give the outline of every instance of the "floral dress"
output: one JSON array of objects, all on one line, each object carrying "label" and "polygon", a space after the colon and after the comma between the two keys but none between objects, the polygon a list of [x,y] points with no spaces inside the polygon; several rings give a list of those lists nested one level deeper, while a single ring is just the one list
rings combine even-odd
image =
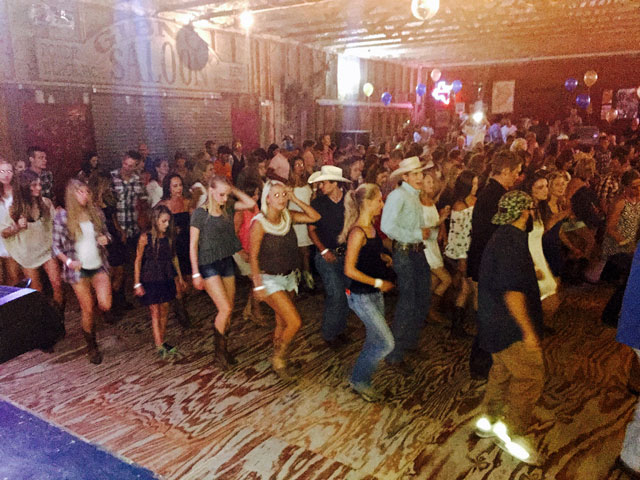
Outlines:
[{"label": "floral dress", "polygon": [[471,238],[471,232],[473,205],[460,211],[451,211],[448,241],[444,253],[448,258],[455,260],[462,259],[466,260]]}]

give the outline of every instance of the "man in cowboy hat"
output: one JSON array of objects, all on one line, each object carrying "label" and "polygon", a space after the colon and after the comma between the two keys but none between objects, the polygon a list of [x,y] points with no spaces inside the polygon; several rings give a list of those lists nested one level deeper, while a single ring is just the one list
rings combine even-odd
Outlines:
[{"label": "man in cowboy hat", "polygon": [[410,157],[400,162],[399,168],[391,173],[391,179],[402,178],[402,184],[388,195],[382,214],[381,229],[393,242],[393,267],[397,276],[398,299],[392,330],[395,342],[395,348],[385,360],[406,374],[411,373],[411,368],[404,359],[407,350],[414,350],[417,346],[420,331],[429,310],[431,292],[430,287],[431,280],[430,269],[424,254],[423,240],[429,233],[425,227],[419,195],[423,180],[423,171],[427,166],[422,165],[418,157]]},{"label": "man in cowboy hat", "polygon": [[322,338],[334,348],[345,344],[349,341],[344,335],[349,309],[345,292],[346,284],[346,278],[344,274],[344,246],[340,246],[337,239],[343,228],[344,222],[344,193],[340,184],[351,182],[343,177],[341,168],[328,165],[324,165],[319,172],[314,172],[308,179],[309,184],[316,183],[321,194],[312,201],[311,205],[321,215],[321,219],[316,223],[308,225],[309,236],[318,250],[313,261],[322,279],[326,296],[321,330]]},{"label": "man in cowboy hat", "polygon": [[528,232],[533,226],[533,199],[527,194],[517,189],[502,196],[492,222],[499,226],[484,250],[481,263],[479,280],[478,339],[481,348],[492,354],[493,364],[490,370],[483,403],[484,410],[493,419],[504,416],[506,424],[517,434],[524,435],[535,422],[553,419],[548,413],[535,407],[543,391],[545,372],[540,342],[542,331],[542,308],[535,268],[528,248]]}]

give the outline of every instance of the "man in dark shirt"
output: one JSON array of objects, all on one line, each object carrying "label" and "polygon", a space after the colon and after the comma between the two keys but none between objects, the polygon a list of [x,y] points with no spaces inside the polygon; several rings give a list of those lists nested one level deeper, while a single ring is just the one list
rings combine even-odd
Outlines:
[{"label": "man in dark shirt", "polygon": [[[472,219],[471,239],[467,261],[467,276],[472,278],[473,282],[478,282],[480,265],[481,260],[484,249],[497,227],[491,221],[498,209],[498,203],[501,197],[513,186],[521,172],[522,164],[521,158],[507,150],[496,152],[492,160],[492,175],[485,186],[480,192],[473,210]],[[470,359],[470,369],[472,377],[480,379],[487,377],[491,364],[491,357],[480,349],[476,338],[473,344]]]},{"label": "man in dark shirt", "polygon": [[322,279],[326,296],[321,331],[323,339],[332,346],[339,346],[348,342],[344,334],[347,323],[347,318],[349,311],[345,290],[347,282],[344,272],[344,246],[339,246],[337,239],[344,226],[344,193],[340,184],[351,182],[342,176],[342,169],[334,166],[326,165],[310,176],[308,183],[318,183],[318,188],[322,194],[313,200],[310,205],[322,216],[318,222],[308,225],[309,236],[318,250],[313,261]]},{"label": "man in dark shirt", "polygon": [[486,412],[493,418],[504,415],[505,423],[516,433],[525,434],[528,428],[536,421],[536,417],[546,419],[534,409],[543,391],[545,372],[540,342],[542,331],[542,307],[535,269],[528,247],[528,232],[533,226],[533,201],[529,195],[521,191],[516,190],[507,193],[500,199],[498,212],[493,218],[493,224],[500,225],[485,248],[481,263],[479,281],[478,337],[480,348],[492,354],[493,364],[490,371],[483,404]]}]

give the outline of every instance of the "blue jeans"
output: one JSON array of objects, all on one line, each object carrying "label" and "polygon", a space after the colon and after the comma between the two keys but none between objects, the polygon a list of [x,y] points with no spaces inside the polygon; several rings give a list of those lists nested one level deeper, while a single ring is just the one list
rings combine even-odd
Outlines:
[{"label": "blue jeans", "polygon": [[397,277],[397,283],[398,297],[395,315],[391,330],[395,341],[395,348],[387,358],[388,363],[397,363],[402,361],[407,350],[415,349],[419,340],[419,336],[429,311],[431,292],[430,287],[431,279],[430,269],[423,251],[407,251],[395,248],[393,252],[393,267]]},{"label": "blue jeans", "polygon": [[366,331],[366,337],[362,350],[355,363],[350,380],[351,384],[357,389],[370,388],[371,380],[379,362],[393,350],[395,344],[393,336],[386,322],[385,318],[383,294],[379,292],[367,294],[360,294],[352,293],[347,296],[349,306],[365,325]]},{"label": "blue jeans", "polygon": [[[628,466],[637,471],[640,471],[640,402],[638,402],[636,406],[635,412],[630,422],[627,427],[620,457]],[[633,349],[633,350],[640,360],[640,349]]]},{"label": "blue jeans", "polygon": [[329,263],[317,252],[314,259],[316,268],[321,277],[324,287],[326,296],[325,300],[323,317],[321,329],[321,334],[325,341],[332,341],[346,329],[349,310],[345,291],[347,284],[347,280],[344,274],[344,257],[338,257],[336,263]]}]

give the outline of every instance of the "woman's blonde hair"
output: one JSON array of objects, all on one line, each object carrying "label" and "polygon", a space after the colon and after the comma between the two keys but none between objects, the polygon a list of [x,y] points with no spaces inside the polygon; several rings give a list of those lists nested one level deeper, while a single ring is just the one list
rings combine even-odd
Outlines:
[{"label": "woman's blonde hair", "polygon": [[346,243],[350,232],[357,220],[361,212],[365,200],[370,200],[376,197],[376,195],[380,194],[380,189],[376,184],[366,183],[359,186],[357,189],[348,191],[345,195],[345,199],[344,204],[345,208],[343,229],[338,237],[339,244]]},{"label": "woman's blonde hair", "polygon": [[67,214],[67,228],[70,240],[76,240],[81,233],[80,222],[80,216],[82,212],[86,212],[93,226],[96,233],[101,232],[103,228],[103,222],[98,210],[91,196],[89,196],[86,206],[82,206],[78,203],[76,195],[77,191],[83,188],[89,189],[88,185],[79,179],[73,178],[68,183],[65,192],[65,203]]},{"label": "woman's blonde hair", "polygon": [[596,173],[596,162],[594,158],[589,155],[582,152],[579,152],[574,155],[574,160],[576,161],[574,169],[574,177],[581,178],[579,179],[585,180],[589,178]]},{"label": "woman's blonde hair", "polygon": [[[226,177],[217,175],[213,175],[209,180],[207,184],[207,210],[210,214],[214,208],[214,201],[213,196],[209,193],[208,189],[214,189],[221,184],[231,187],[232,185]],[[227,215],[226,209],[221,208],[223,215]]]}]

